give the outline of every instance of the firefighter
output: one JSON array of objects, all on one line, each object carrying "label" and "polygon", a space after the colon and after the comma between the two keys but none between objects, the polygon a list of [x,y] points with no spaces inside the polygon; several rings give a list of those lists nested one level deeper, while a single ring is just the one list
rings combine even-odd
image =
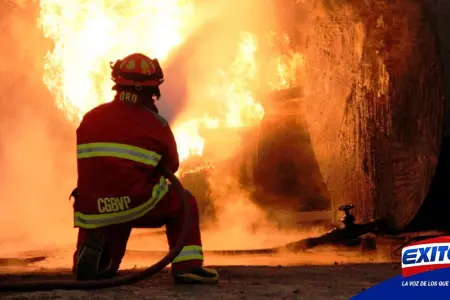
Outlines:
[{"label": "firefighter", "polygon": [[[74,255],[73,270],[78,280],[90,280],[110,278],[115,276],[125,252],[128,239],[133,228],[157,228],[166,225],[166,231],[169,247],[173,248],[179,237],[184,221],[182,209],[182,200],[159,171],[158,166],[162,165],[175,173],[179,166],[177,147],[173,134],[166,120],[159,115],[154,101],[160,98],[159,86],[164,82],[162,70],[157,59],[152,59],[137,52],[111,64],[112,71],[113,89],[116,93],[113,101],[94,108],[85,115],[76,132],[77,138],[77,157],[78,177],[74,205],[74,226],[78,228],[77,248]],[[194,216],[188,241],[181,252],[172,262],[172,274],[175,283],[217,283],[219,275],[216,270],[203,268],[203,256],[197,203],[195,198],[186,190]]]}]

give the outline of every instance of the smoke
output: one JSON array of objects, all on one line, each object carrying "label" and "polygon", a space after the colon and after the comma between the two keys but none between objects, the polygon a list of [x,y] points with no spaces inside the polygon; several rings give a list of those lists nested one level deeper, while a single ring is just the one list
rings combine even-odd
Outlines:
[{"label": "smoke", "polygon": [[[290,15],[275,15],[281,7],[274,7],[271,1],[235,1],[211,1],[201,6],[203,18],[199,18],[190,37],[169,58],[165,67],[166,81],[162,88],[163,96],[160,103],[161,112],[172,124],[193,118],[203,117],[205,113],[224,115],[221,96],[243,82],[231,75],[248,74],[251,70],[236,71],[242,64],[232,64],[239,49],[239,38],[241,32],[253,32],[260,41],[266,32],[276,30],[288,32],[293,42],[291,50],[301,51],[306,61],[305,73],[296,80],[305,90],[302,111],[308,125],[315,154],[322,172],[327,177],[332,172],[335,179],[340,170],[329,168],[330,162],[339,157],[341,147],[338,132],[353,78],[359,66],[364,29],[349,16],[341,17],[348,22],[338,26],[312,1],[306,1],[293,8]],[[0,185],[0,242],[15,250],[63,247],[74,243],[76,231],[72,227],[72,208],[67,198],[76,181],[74,146],[74,126],[64,121],[54,104],[54,96],[50,95],[42,82],[44,55],[51,45],[41,35],[36,25],[37,8],[30,3],[17,6],[8,2],[1,7],[0,40],[3,45],[15,45],[0,48],[0,76],[1,80],[0,91],[0,162],[3,170]],[[276,246],[322,232],[319,228],[297,228],[283,231],[269,219],[268,212],[258,205],[251,189],[245,188],[239,182],[240,167],[250,158],[247,153],[253,151],[254,140],[240,137],[240,129],[236,127],[213,140],[210,136],[210,155],[214,157],[216,172],[209,180],[210,195],[217,213],[215,220],[203,233],[203,241],[206,249],[244,249]],[[231,83],[236,84],[217,93],[212,100],[210,87]],[[339,188],[346,184],[336,180],[332,183],[332,197],[339,197]],[[139,241],[133,245],[153,246],[165,245],[164,239],[154,243]],[[255,94],[264,89],[254,82],[247,87]],[[283,18],[293,21],[288,26],[277,21]],[[262,54],[270,57],[263,45],[259,44]]]},{"label": "smoke", "polygon": [[[0,141],[0,163],[2,167],[2,179],[0,183],[0,242],[15,251],[39,249],[49,247],[56,248],[74,243],[76,231],[72,227],[72,209],[67,197],[76,183],[76,173],[74,152],[74,125],[66,121],[63,115],[55,106],[55,96],[50,94],[42,81],[45,55],[52,47],[51,41],[44,39],[37,23],[39,8],[35,1],[2,1],[1,5],[0,40],[3,45],[10,45],[0,49],[1,106]],[[253,18],[248,18],[259,2],[241,3],[239,11],[235,9],[237,2],[210,1],[206,4],[199,3],[198,9],[204,17],[195,19],[192,28],[204,28],[199,32],[193,31],[189,42],[185,44],[174,53],[166,68],[166,82],[163,87],[162,112],[170,121],[189,103],[190,108],[200,104],[192,100],[203,98],[198,94],[199,88],[209,84],[205,80],[214,70],[227,64],[236,46],[234,37],[242,27],[254,27],[261,23],[263,13]],[[194,93],[192,86],[198,88]]]},{"label": "smoke", "polygon": [[35,247],[60,243],[69,243],[73,241],[73,235],[70,231],[71,215],[71,206],[68,200],[70,189],[75,184],[73,172],[68,172],[64,165],[57,165],[61,162],[59,158],[69,158],[63,151],[67,149],[62,148],[58,149],[49,132],[44,120],[35,117],[34,112],[24,110],[16,120],[9,122],[7,130],[3,126],[0,132],[2,139],[8,141],[2,152],[2,165],[3,175],[0,184],[2,199],[0,206],[1,221],[0,222],[1,233],[0,241],[15,241]]},{"label": "smoke", "polygon": [[[276,132],[269,142],[285,141],[285,146],[276,148],[265,157],[267,167],[268,186],[281,181],[276,170],[284,162],[284,175],[289,183],[281,188],[298,192],[293,186],[300,185],[309,191],[301,201],[307,202],[307,197],[319,199],[321,193],[332,202],[340,199],[347,184],[340,174],[346,163],[354,164],[358,158],[342,156],[344,152],[355,145],[356,141],[342,141],[342,124],[347,106],[347,100],[360,73],[364,30],[362,23],[358,22],[353,10],[344,4],[337,7],[320,6],[320,1],[285,2],[269,7],[256,2],[248,1],[250,11],[262,6],[258,11],[267,15],[265,26],[258,27],[260,18],[244,10],[242,14],[250,17],[235,22],[233,18],[229,27],[222,27],[219,21],[214,29],[215,35],[202,35],[203,43],[197,45],[187,65],[195,71],[195,76],[186,78],[187,103],[177,121],[202,116],[207,110],[213,116],[220,112],[216,105],[229,94],[216,94],[215,98],[211,98],[206,87],[215,87],[221,71],[223,83],[230,82],[229,90],[236,90],[248,76],[252,69],[247,69],[243,73],[235,72],[237,68],[245,69],[243,64],[231,65],[236,69],[229,71],[229,67],[237,48],[236,38],[243,27],[254,34],[257,39],[255,60],[262,79],[278,71],[261,58],[274,58],[273,49],[267,49],[265,38],[266,32],[275,31],[288,34],[291,44],[282,50],[282,54],[295,53],[302,68],[295,79],[295,84],[301,87],[304,93],[296,112],[299,117],[294,121],[306,125],[283,123],[294,112],[288,107],[278,115],[272,113],[272,122],[265,125]],[[241,138],[242,128],[233,128],[223,133],[219,129],[203,135],[205,142],[205,159],[211,159],[216,167],[215,173],[209,179],[210,192],[208,199],[213,201],[216,212],[214,223],[206,233],[205,243],[214,248],[253,248],[265,245],[276,237],[281,244],[294,235],[318,234],[317,230],[299,225],[290,206],[282,214],[282,218],[290,220],[292,231],[282,231],[269,217],[269,211],[256,203],[262,201],[252,191],[242,187],[239,176],[240,168],[253,158],[246,153],[256,150],[255,131],[253,136]],[[245,86],[255,96],[268,90],[263,84],[254,81]],[[303,139],[298,146],[288,140],[302,129],[311,139],[308,145]],[[291,165],[297,165],[297,173],[288,175]],[[225,10],[217,19],[224,20],[222,16],[231,13]],[[357,175],[363,176],[360,169],[351,171]],[[236,80],[232,76],[237,74],[241,76]],[[281,196],[275,201],[284,202]],[[303,148],[311,147],[310,153]],[[336,14],[332,9],[340,9]],[[332,206],[333,213],[337,209]],[[307,162],[314,161],[315,165]]]},{"label": "smoke", "polygon": [[70,244],[74,241],[74,231],[71,227],[71,206],[68,200],[68,195],[76,182],[72,139],[67,139],[70,128],[63,120],[53,103],[51,96],[42,84],[43,60],[48,43],[40,34],[36,26],[36,7],[28,3],[22,2],[17,5],[11,2],[2,2],[0,6],[2,14],[0,25],[0,43],[5,46],[0,47],[0,81],[0,164],[2,172],[0,183],[0,244],[2,244],[2,252],[9,251],[29,250],[49,245]]},{"label": "smoke", "polygon": [[[278,70],[276,65],[270,65],[263,59],[268,58],[275,62],[274,57],[279,54],[268,48],[268,33],[279,30],[273,1],[245,1],[245,7],[233,0],[217,14],[214,22],[205,27],[200,28],[201,42],[197,40],[191,44],[189,40],[184,46],[187,50],[195,43],[194,51],[182,51],[185,64],[182,70],[195,70],[195,76],[185,75],[185,84],[183,88],[187,101],[174,123],[178,127],[197,125],[186,121],[192,119],[201,120],[205,115],[217,120],[220,125],[212,124],[212,129],[199,132],[205,142],[203,154],[205,160],[209,161],[215,168],[211,175],[197,174],[197,183],[188,186],[201,203],[212,202],[214,214],[202,216],[203,222],[208,229],[204,233],[204,246],[210,248],[235,249],[264,247],[271,242],[285,243],[298,229],[282,232],[275,223],[269,220],[268,211],[256,203],[260,200],[255,198],[251,184],[244,187],[241,181],[242,166],[248,164],[257,148],[257,129],[259,122],[247,122],[251,114],[257,112],[257,106],[245,105],[253,100],[256,104],[263,100],[256,95],[267,91],[267,85],[261,85],[260,79],[274,78]],[[198,185],[198,181],[203,181],[202,176],[207,176],[210,190],[206,196],[203,190],[205,185]],[[246,131],[253,131],[247,136],[242,133]],[[301,230],[304,234],[310,228]],[[239,5],[239,10],[234,9]]]}]

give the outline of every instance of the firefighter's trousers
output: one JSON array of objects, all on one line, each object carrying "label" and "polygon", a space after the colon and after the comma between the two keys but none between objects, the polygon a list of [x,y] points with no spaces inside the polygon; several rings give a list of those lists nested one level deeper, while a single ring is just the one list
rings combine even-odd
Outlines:
[{"label": "firefighter's trousers", "polygon": [[[182,200],[177,193],[172,188],[168,192],[164,197],[153,209],[144,216],[128,223],[108,226],[99,229],[105,236],[107,241],[108,247],[106,255],[107,259],[103,263],[105,268],[111,263],[110,267],[113,271],[118,270],[124,255],[128,241],[132,228],[159,228],[165,225],[169,248],[172,249],[177,241],[183,228],[184,222],[184,213],[182,207]],[[178,272],[202,266],[203,261],[203,257],[201,237],[199,225],[199,216],[197,202],[195,198],[186,190],[191,207],[192,215],[191,231],[186,244],[182,251],[172,263],[172,271]],[[86,239],[87,229],[79,228],[77,244],[77,249],[74,254],[74,262],[73,271],[75,271],[77,252],[82,246]]]}]

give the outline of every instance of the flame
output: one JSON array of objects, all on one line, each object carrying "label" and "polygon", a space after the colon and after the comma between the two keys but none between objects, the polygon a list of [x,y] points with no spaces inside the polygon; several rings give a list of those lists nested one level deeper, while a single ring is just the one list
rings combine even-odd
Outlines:
[{"label": "flame", "polygon": [[199,130],[202,126],[208,128],[217,128],[219,124],[219,119],[214,119],[206,116],[200,119],[192,119],[175,125],[173,130],[175,138],[177,143],[180,162],[182,162],[189,157],[194,155],[201,156],[203,153],[205,141],[203,137],[200,135]]},{"label": "flame", "polygon": [[[134,52],[151,53],[162,62],[168,59],[172,50],[184,42],[187,35],[192,30],[195,8],[191,2],[179,0],[124,0],[108,1],[86,0],[41,0],[39,23],[46,37],[54,41],[54,49],[46,55],[43,81],[54,95],[57,107],[64,111],[68,119],[77,123],[87,111],[98,105],[112,100],[114,95],[111,86],[109,62]],[[208,86],[207,95],[217,108],[214,113],[206,108],[204,117],[196,118],[189,117],[179,118],[172,126],[177,143],[181,162],[193,155],[203,155],[205,141],[200,132],[202,128],[234,127],[234,128],[258,125],[264,115],[264,109],[255,98],[255,90],[261,71],[258,67],[258,40],[256,34],[242,31],[234,59],[226,69],[219,72],[219,81]],[[275,78],[267,83],[273,89],[288,87],[295,75],[292,71],[299,61],[288,57],[278,56],[273,60]]]},{"label": "flame", "polygon": [[[269,44],[278,49],[278,55],[275,55],[273,60],[270,61],[269,68],[275,70],[275,76],[268,76],[267,80],[268,82],[268,86],[273,90],[277,90],[286,89],[296,85],[299,75],[298,73],[304,69],[306,63],[306,59],[302,53],[291,50],[290,39],[286,34],[277,34],[273,32],[268,36]],[[273,73],[269,72],[267,73],[271,74]]]},{"label": "flame", "polygon": [[[202,127],[209,128],[229,127],[235,128],[259,125],[264,115],[264,108],[255,98],[255,93],[253,89],[261,79],[259,75],[264,72],[258,66],[258,43],[256,35],[248,32],[242,32],[240,36],[240,42],[235,58],[229,69],[220,72],[222,79],[221,83],[210,88],[211,100],[218,99],[223,106],[224,114],[213,119],[206,117],[194,120],[190,119],[184,122],[176,122],[176,139],[181,142],[183,147],[181,156],[183,160],[192,155],[202,155],[205,143],[199,132]],[[295,85],[298,78],[298,73],[303,70],[306,63],[305,57],[301,53],[290,50],[290,41],[288,35],[272,33],[268,36],[269,44],[279,49],[273,52],[267,64],[268,75],[263,76],[271,90],[279,90],[289,88]]]},{"label": "flame", "polygon": [[[250,88],[257,75],[256,56],[258,43],[255,36],[249,33],[241,33],[241,40],[237,57],[231,66],[229,72],[225,74],[225,78],[231,78],[231,81],[227,87],[226,83],[222,88],[220,87],[215,91],[215,95],[225,95],[225,99],[227,108],[227,113],[225,119],[226,126],[231,127],[239,127],[255,125],[261,120],[264,114],[264,109],[254,98],[254,94]],[[223,87],[226,90],[222,91]]]},{"label": "flame", "polygon": [[250,33],[242,32],[240,38],[241,38],[236,55],[235,59],[228,70],[220,70],[221,80],[219,85],[210,88],[209,93],[212,100],[218,100],[222,107],[223,114],[214,118],[208,116],[198,119],[190,119],[186,121],[177,122],[174,131],[175,137],[179,145],[180,159],[182,161],[192,155],[202,155],[205,142],[204,138],[200,134],[201,128],[238,127],[251,126],[259,123],[264,114],[264,109],[254,98],[251,86],[255,79],[257,74],[256,58],[257,48],[257,43],[256,36]]},{"label": "flame", "polygon": [[56,105],[64,111],[69,119],[79,123],[84,114],[95,106],[113,99],[113,93],[111,89],[110,70],[109,63],[134,52],[151,53],[161,61],[165,60],[173,49],[184,41],[184,37],[189,30],[194,8],[192,3],[180,0],[122,0],[108,1],[86,0],[41,0],[39,23],[46,37],[54,41],[54,49],[47,54],[44,69],[44,82],[56,98]]}]

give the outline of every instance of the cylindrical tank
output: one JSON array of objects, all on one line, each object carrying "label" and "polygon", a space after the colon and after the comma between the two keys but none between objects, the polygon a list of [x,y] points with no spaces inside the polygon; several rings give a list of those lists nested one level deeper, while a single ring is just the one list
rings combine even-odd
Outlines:
[{"label": "cylindrical tank", "polygon": [[331,209],[330,195],[316,160],[307,124],[300,109],[301,97],[301,89],[294,88],[272,93],[264,98],[265,115],[261,123],[259,131],[259,140],[257,146],[257,162],[255,166],[255,176],[254,180],[257,190],[257,198],[260,203],[296,212],[327,211]]},{"label": "cylindrical tank", "polygon": [[420,230],[424,228],[430,228],[448,230],[450,229],[450,223],[448,219],[448,213],[450,210],[450,191],[449,187],[450,181],[450,29],[450,1],[442,0],[426,0],[427,5],[432,16],[433,29],[437,37],[440,55],[444,71],[445,89],[445,99],[444,132],[436,172],[424,203],[414,219],[408,227],[411,230]]},{"label": "cylindrical tank", "polygon": [[[304,117],[310,131],[312,147],[331,196],[333,209],[344,203],[354,203],[357,221],[368,221],[373,218],[390,218],[393,229],[403,229],[412,221],[423,204],[436,169],[443,131],[444,101],[442,64],[429,11],[422,1],[395,1],[381,0],[365,2],[348,0],[326,6],[322,12],[300,29],[290,29],[291,35],[300,34],[298,49],[303,53],[308,63],[306,67],[305,96],[301,104]],[[284,121],[283,117],[279,117],[278,122]],[[296,8],[289,9],[295,14]]]},{"label": "cylindrical tank", "polygon": [[[415,1],[405,1],[400,3],[378,0],[369,7],[348,0],[349,11],[341,6],[332,8],[311,21],[301,30],[306,42],[298,48],[305,55],[307,63],[303,96],[282,97],[274,107],[266,108],[266,115],[260,127],[256,169],[254,173],[254,181],[258,187],[255,199],[263,204],[278,205],[291,210],[315,210],[314,205],[326,207],[328,201],[337,221],[337,206],[354,202],[357,221],[362,222],[378,217],[391,219],[393,228],[402,229],[412,221],[423,204],[436,169],[438,155],[442,137],[444,105],[442,64],[428,11],[422,4]],[[317,185],[306,184],[312,182]]]}]

